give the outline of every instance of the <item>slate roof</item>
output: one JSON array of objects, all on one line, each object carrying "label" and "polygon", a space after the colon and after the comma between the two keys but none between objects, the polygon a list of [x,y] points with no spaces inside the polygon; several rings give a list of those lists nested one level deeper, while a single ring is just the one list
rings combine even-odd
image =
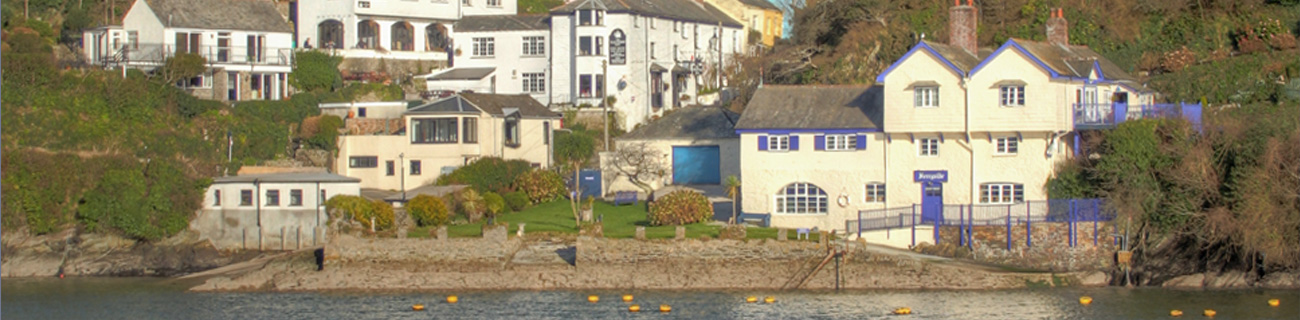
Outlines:
[{"label": "slate roof", "polygon": [[428,77],[427,80],[477,80],[482,79],[489,75],[495,71],[495,67],[485,67],[483,68],[454,68]]},{"label": "slate roof", "polygon": [[331,173],[319,172],[311,172],[307,173],[281,173],[241,175],[224,177],[218,177],[213,179],[213,184],[232,183],[253,183],[255,180],[262,183],[277,183],[330,182],[360,182],[359,178],[353,178]]},{"label": "slate roof", "polygon": [[964,73],[966,73],[977,66],[981,61],[992,53],[992,50],[984,49],[980,49],[978,57],[962,48],[941,43],[926,41],[921,41],[931,48],[938,54],[950,62]]},{"label": "slate roof", "polygon": [[882,86],[841,86],[807,85],[791,86],[779,85],[769,85],[759,88],[754,94],[735,128],[737,129],[881,129],[883,97]]},{"label": "slate roof", "polygon": [[274,2],[267,0],[144,0],[164,26],[169,27],[208,29],[221,29],[293,33],[293,27],[279,12]]},{"label": "slate roof", "polygon": [[454,31],[459,32],[481,32],[504,31],[535,30],[549,30],[549,15],[486,15],[480,16],[466,17],[455,23]]},{"label": "slate roof", "polygon": [[1103,56],[1085,46],[1063,45],[1019,39],[1010,39],[1036,57],[1058,74],[1080,78],[1087,78],[1095,69],[1094,64],[1100,67],[1102,73],[1106,79],[1117,80],[1136,81],[1137,79]]},{"label": "slate roof", "polygon": [[619,137],[618,140],[645,140],[708,139],[733,139],[739,137],[734,128],[741,115],[721,107],[698,106],[678,109],[659,119],[640,126],[630,132]]},{"label": "slate roof", "polygon": [[780,11],[780,9],[773,4],[765,0],[740,0],[740,2],[746,5],[757,7],[765,9],[774,10]]},{"label": "slate roof", "polygon": [[496,116],[504,117],[506,109],[517,109],[522,118],[561,118],[560,114],[551,111],[527,94],[507,95],[503,94],[461,93],[450,97],[412,108],[407,110],[407,114],[436,113],[469,113],[484,112]]},{"label": "slate roof", "polygon": [[666,18],[683,21],[711,24],[721,24],[731,27],[743,27],[740,23],[729,16],[713,5],[694,0],[574,0],[551,10],[551,15],[564,14],[569,14],[581,9],[596,9],[605,10],[609,13],[632,13],[647,16]]}]

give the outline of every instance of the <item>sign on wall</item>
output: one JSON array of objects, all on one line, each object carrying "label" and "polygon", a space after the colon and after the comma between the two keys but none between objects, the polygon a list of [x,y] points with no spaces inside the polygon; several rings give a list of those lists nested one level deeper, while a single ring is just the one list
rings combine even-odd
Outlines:
[{"label": "sign on wall", "polygon": [[625,65],[627,56],[627,40],[624,32],[620,29],[615,29],[609,37],[609,65]]},{"label": "sign on wall", "polygon": [[948,182],[948,176],[947,171],[914,171],[914,181],[919,182]]}]

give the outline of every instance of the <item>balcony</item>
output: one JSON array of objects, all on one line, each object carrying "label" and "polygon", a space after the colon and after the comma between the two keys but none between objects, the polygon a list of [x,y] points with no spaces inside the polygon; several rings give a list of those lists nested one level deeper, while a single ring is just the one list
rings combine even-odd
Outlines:
[{"label": "balcony", "polygon": [[1198,104],[1188,104],[1184,103],[1172,104],[1157,104],[1130,106],[1126,103],[1092,103],[1090,104],[1073,104],[1073,110],[1074,126],[1076,130],[1110,129],[1125,121],[1146,118],[1182,118],[1192,123],[1197,130],[1201,130],[1202,120],[1202,106]]},{"label": "balcony", "polygon": [[[291,66],[293,49],[289,48],[226,46],[203,45],[190,52],[196,53],[203,57],[209,65],[216,64],[281,66]],[[126,64],[134,66],[161,66],[166,60],[177,53],[175,46],[163,44],[141,44],[134,46],[124,46],[112,54],[95,57],[95,63],[107,65],[112,64]]]}]

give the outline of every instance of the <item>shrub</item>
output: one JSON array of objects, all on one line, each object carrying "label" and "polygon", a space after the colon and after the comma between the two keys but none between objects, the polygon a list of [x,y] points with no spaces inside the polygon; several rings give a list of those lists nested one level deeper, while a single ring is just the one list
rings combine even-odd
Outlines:
[{"label": "shrub", "polygon": [[525,193],[529,201],[534,204],[552,201],[559,198],[564,195],[565,191],[564,183],[561,177],[557,173],[547,170],[534,170],[521,175],[515,180],[514,189]]},{"label": "shrub", "polygon": [[480,159],[457,169],[451,173],[438,178],[437,185],[461,184],[468,185],[480,192],[485,192],[489,191],[501,193],[512,191],[510,187],[519,176],[532,170],[530,162],[522,160],[506,160],[491,157]]},{"label": "shrub", "polygon": [[340,218],[353,220],[359,223],[366,228],[371,228],[371,218],[374,218],[374,228],[376,231],[389,229],[393,226],[394,218],[394,213],[392,206],[381,200],[377,200],[371,201],[359,196],[339,195],[329,199],[326,204],[331,215],[331,219]]},{"label": "shrub", "polygon": [[695,191],[683,190],[677,190],[659,199],[651,204],[649,215],[650,223],[657,226],[666,225],[684,225],[704,221],[712,216],[713,212],[711,204],[703,195]]},{"label": "shrub", "polygon": [[529,198],[526,192],[520,191],[515,191],[504,194],[503,197],[508,207],[513,211],[521,211],[527,208],[529,204]]},{"label": "shrub", "polygon": [[476,222],[481,219],[485,210],[484,199],[479,193],[472,188],[467,188],[462,190],[457,194],[457,198],[462,214],[464,214],[471,223]]},{"label": "shrub", "polygon": [[441,198],[428,195],[420,195],[411,199],[408,204],[407,210],[412,219],[420,226],[438,226],[446,224],[450,219],[449,211]]},{"label": "shrub", "polygon": [[320,51],[309,50],[296,52],[294,56],[295,65],[290,78],[290,84],[303,92],[320,91],[327,91],[334,88],[336,84],[342,84],[342,79],[338,67],[342,61],[342,57],[333,55]]},{"label": "shrub", "polygon": [[501,195],[493,192],[487,192],[482,195],[484,205],[489,217],[494,217],[499,214],[508,209],[508,208],[504,199]]},{"label": "shrub", "polygon": [[304,144],[313,148],[317,149],[333,151],[337,146],[337,138],[339,134],[339,129],[344,128],[344,123],[342,119],[333,115],[319,115],[303,119],[299,134],[300,138],[304,139]]},{"label": "shrub", "polygon": [[188,53],[179,53],[166,60],[158,72],[162,75],[164,82],[170,84],[179,81],[195,77],[206,71],[206,59],[202,56],[198,54]]}]

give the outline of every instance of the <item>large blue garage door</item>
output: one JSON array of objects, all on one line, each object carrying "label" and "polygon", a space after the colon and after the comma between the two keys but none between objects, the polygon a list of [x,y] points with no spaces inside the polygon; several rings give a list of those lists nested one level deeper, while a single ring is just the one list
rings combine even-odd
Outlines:
[{"label": "large blue garage door", "polygon": [[693,184],[720,184],[720,154],[718,146],[674,146],[673,151],[673,178],[674,184],[682,185]]}]

